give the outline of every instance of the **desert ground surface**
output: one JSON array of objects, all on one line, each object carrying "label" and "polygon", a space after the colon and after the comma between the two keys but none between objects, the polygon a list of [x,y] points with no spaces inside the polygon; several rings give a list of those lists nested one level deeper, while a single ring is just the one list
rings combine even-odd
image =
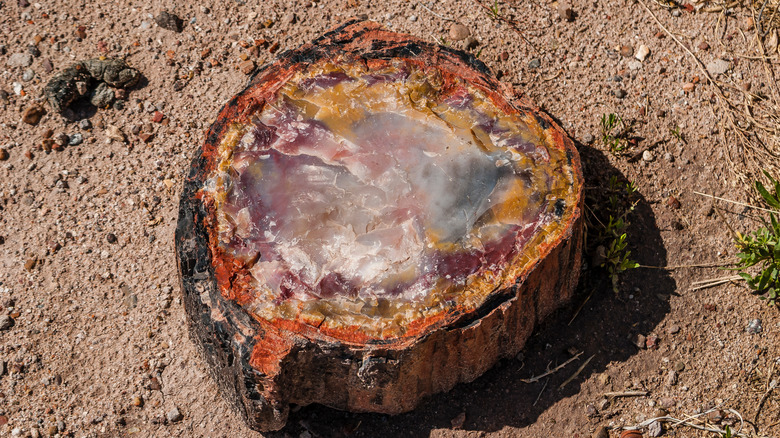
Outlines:
[{"label": "desert ground surface", "polygon": [[[370,1],[365,0],[152,2],[136,0],[116,2],[0,0],[0,369],[0,436],[134,437],[258,437],[221,397],[190,337],[181,300],[173,243],[182,179],[220,108],[245,86],[253,70],[354,16],[363,16],[396,31],[472,52],[502,80],[518,89],[559,122],[578,145],[586,175],[587,204],[597,216],[611,181],[634,182],[638,191],[621,203],[637,202],[626,231],[631,257],[643,266],[620,274],[617,293],[589,252],[576,298],[541,326],[518,358],[503,361],[479,379],[427,400],[415,411],[397,416],[344,413],[320,406],[295,408],[286,429],[266,436],[618,437],[621,430],[663,415],[681,419],[700,414],[696,424],[721,429],[728,425],[747,436],[780,436],[780,392],[772,390],[780,373],[780,317],[739,281],[696,290],[697,281],[734,275],[715,266],[734,262],[736,250],[729,227],[742,233],[758,227],[754,210],[695,194],[703,193],[752,204],[744,149],[736,143],[710,75],[735,99],[741,90],[777,98],[772,77],[778,73],[777,46],[747,3],[727,8],[649,0],[570,1]],[[100,109],[83,104],[61,115],[43,97],[46,83],[72,63],[100,56],[122,59],[144,77],[137,84],[110,97]],[[601,118],[615,113],[633,128],[618,152],[603,141]],[[643,436],[696,437],[721,435],[663,422],[665,429],[643,427]],[[569,364],[531,383],[524,382],[574,358]],[[765,43],[768,54],[761,60],[756,38]],[[46,111],[39,120],[29,111],[37,105]],[[158,20],[163,10],[182,19]]]}]

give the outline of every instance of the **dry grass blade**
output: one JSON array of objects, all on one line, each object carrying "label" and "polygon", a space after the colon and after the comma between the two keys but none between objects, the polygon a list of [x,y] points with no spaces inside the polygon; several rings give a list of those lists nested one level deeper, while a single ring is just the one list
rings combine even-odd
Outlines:
[{"label": "dry grass blade", "polygon": [[560,365],[555,368],[544,373],[540,375],[532,377],[528,379],[519,379],[524,383],[533,383],[538,381],[543,378],[556,372],[568,365],[570,363],[579,358],[582,354],[584,353],[580,352]]}]

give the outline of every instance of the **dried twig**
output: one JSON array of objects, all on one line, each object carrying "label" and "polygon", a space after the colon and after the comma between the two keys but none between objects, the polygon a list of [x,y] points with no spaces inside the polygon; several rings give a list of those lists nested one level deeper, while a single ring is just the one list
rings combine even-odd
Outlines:
[{"label": "dried twig", "polygon": [[692,283],[692,287],[689,291],[695,291],[712,287],[738,280],[744,280],[739,276],[730,276],[728,277],[724,277],[713,279],[709,279],[696,282]]},{"label": "dried twig", "polygon": [[520,379],[524,383],[534,383],[545,377],[554,373],[565,367],[567,365],[580,357],[584,352],[580,352],[560,365],[555,368],[544,373],[538,376],[535,376],[528,379]]},{"label": "dried twig", "polygon": [[534,44],[529,41],[526,37],[524,33],[515,23],[510,20],[499,14],[492,15],[494,14],[489,7],[485,5],[479,0],[472,0],[476,3],[497,19],[505,23],[517,33],[523,41],[533,49],[538,55],[542,53],[536,48]]},{"label": "dried twig", "polygon": [[692,192],[695,194],[726,202],[734,204],[739,205],[753,209],[769,212],[774,212],[776,211],[760,207],[745,203],[724,198],[695,191]]},{"label": "dried twig", "polygon": [[649,395],[649,391],[621,391],[619,392],[608,392],[604,393],[604,397],[610,398],[631,397],[643,397]]},{"label": "dried twig", "polygon": [[456,22],[456,20],[452,18],[444,16],[441,15],[435,12],[428,7],[426,6],[424,2],[419,2],[420,6],[421,6],[427,11],[433,15],[443,20],[447,21]]},{"label": "dried twig", "polygon": [[591,355],[575,372],[575,373],[566,380],[560,385],[559,385],[558,389],[561,390],[569,383],[578,377],[579,375],[594,357],[596,355]]}]

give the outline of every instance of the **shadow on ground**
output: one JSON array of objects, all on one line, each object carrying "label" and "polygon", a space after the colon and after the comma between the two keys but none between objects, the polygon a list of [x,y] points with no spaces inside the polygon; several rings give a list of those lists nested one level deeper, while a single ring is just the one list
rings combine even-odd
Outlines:
[{"label": "shadow on ground", "polygon": [[[587,253],[583,259],[586,263],[576,295],[571,303],[554,314],[535,331],[519,358],[503,360],[481,377],[471,383],[458,385],[450,392],[430,397],[413,412],[396,416],[376,414],[352,414],[317,405],[304,407],[291,414],[286,428],[272,437],[296,435],[306,430],[314,436],[374,437],[379,433],[390,436],[429,436],[433,429],[452,429],[452,420],[465,413],[464,430],[492,432],[507,426],[520,428],[534,423],[540,415],[560,400],[578,394],[582,381],[604,371],[609,362],[625,361],[639,351],[630,340],[635,334],[649,334],[670,310],[668,299],[675,289],[675,283],[666,271],[658,269],[636,269],[623,274],[620,295],[613,294],[611,282],[603,270],[589,268],[590,259]],[[627,232],[632,243],[632,256],[643,265],[666,266],[666,253],[654,215],[647,201],[640,195]],[[598,191],[606,187],[611,176],[626,182],[625,177],[613,167],[602,153],[592,148],[578,145],[582,157],[587,190]],[[521,381],[566,361],[575,352],[582,352],[581,358],[560,372],[530,384]],[[578,376],[561,390],[557,388],[568,379],[584,361],[592,356],[591,360]],[[592,295],[571,323],[573,317],[592,290]]]}]

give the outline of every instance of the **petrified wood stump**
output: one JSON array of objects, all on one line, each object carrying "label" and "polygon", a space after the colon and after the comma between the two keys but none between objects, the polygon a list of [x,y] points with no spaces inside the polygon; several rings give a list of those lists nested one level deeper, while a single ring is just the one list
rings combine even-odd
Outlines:
[{"label": "petrified wood stump", "polygon": [[490,76],[485,66],[470,55],[382,29],[375,23],[352,21],[285,55],[259,72],[249,85],[224,107],[193,164],[182,193],[176,242],[184,300],[191,328],[225,397],[236,406],[253,428],[267,431],[283,428],[291,404],[319,403],[343,410],[396,414],[413,409],[423,397],[475,379],[501,359],[518,353],[538,321],[570,299],[580,268],[582,178],[578,153],[562,129],[522,97]]}]

